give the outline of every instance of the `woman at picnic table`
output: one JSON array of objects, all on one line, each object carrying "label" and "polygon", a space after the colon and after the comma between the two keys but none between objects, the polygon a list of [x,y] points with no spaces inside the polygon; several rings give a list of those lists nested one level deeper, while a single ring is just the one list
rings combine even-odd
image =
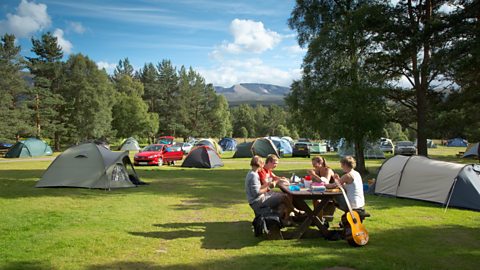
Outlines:
[{"label": "woman at picnic table", "polygon": [[290,214],[294,209],[292,204],[285,193],[275,192],[269,190],[274,187],[275,183],[274,181],[261,184],[259,173],[263,168],[264,162],[260,156],[254,156],[251,160],[250,164],[251,168],[245,179],[245,189],[248,201],[250,206],[254,211],[256,215],[262,214],[265,211],[271,209],[279,213],[282,220],[285,224],[291,223]]},{"label": "woman at picnic table", "polygon": [[333,182],[333,178],[334,174],[333,170],[329,167],[328,167],[324,158],[320,156],[316,156],[312,158],[312,163],[313,169],[307,170],[307,174],[310,175],[313,182],[322,182],[325,184],[329,184],[327,183]]},{"label": "woman at picnic table", "polygon": [[[312,158],[312,163],[313,169],[307,170],[308,175],[310,176],[313,182],[323,183],[325,185],[331,183],[329,182],[334,182],[334,173],[332,169],[327,165],[325,159],[321,156],[316,156]],[[328,216],[332,217],[335,211],[335,205],[330,201],[319,214],[318,217]],[[315,208],[320,202],[320,200],[312,200]]]}]

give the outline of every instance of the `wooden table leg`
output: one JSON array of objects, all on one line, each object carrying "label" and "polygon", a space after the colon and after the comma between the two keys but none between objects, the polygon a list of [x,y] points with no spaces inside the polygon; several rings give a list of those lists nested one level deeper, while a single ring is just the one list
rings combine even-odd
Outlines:
[{"label": "wooden table leg", "polygon": [[300,239],[311,224],[314,223],[320,231],[324,237],[328,232],[328,228],[324,224],[324,222],[317,216],[320,212],[327,204],[329,200],[327,199],[322,200],[315,208],[312,212],[312,210],[305,201],[300,199],[296,200],[294,199],[293,203],[296,208],[304,211],[308,218],[305,219],[305,220],[293,234],[293,238]]}]

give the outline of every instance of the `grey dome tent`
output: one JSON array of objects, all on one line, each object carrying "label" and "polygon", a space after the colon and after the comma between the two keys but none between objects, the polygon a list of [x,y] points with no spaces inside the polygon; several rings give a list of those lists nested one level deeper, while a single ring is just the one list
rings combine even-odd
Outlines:
[{"label": "grey dome tent", "polygon": [[246,142],[237,145],[237,149],[233,156],[233,158],[248,158],[253,157],[252,150],[251,150],[253,143],[254,142]]},{"label": "grey dome tent", "polygon": [[191,151],[182,163],[181,167],[202,168],[212,168],[221,167],[224,165],[219,155],[215,150],[208,146],[203,145],[195,148]]},{"label": "grey dome tent", "polygon": [[138,141],[132,137],[129,137],[123,142],[119,149],[121,151],[139,151],[140,149],[140,147]]},{"label": "grey dome tent", "polygon": [[[364,147],[364,158],[369,159],[385,159],[385,156],[378,143],[366,143]],[[341,140],[338,151],[338,155],[343,158],[343,157],[348,156],[355,156],[355,148],[353,144],[349,143],[348,144],[346,140]]]},{"label": "grey dome tent", "polygon": [[263,157],[267,157],[268,155],[273,154],[277,156],[277,157],[281,157],[277,149],[271,140],[267,138],[259,138],[254,141],[251,149],[253,154],[256,155]]},{"label": "grey dome tent", "polygon": [[43,175],[39,182],[37,182],[36,187],[71,187],[94,188],[106,189],[115,188],[133,187],[137,186],[132,181],[139,181],[128,155],[128,151],[120,152],[113,152],[103,146],[92,143],[86,143],[76,146],[70,147],[53,161]]},{"label": "grey dome tent", "polygon": [[473,143],[475,144],[470,144],[467,148],[463,156],[463,158],[472,157],[480,157],[480,143]]},{"label": "grey dome tent", "polygon": [[39,139],[35,138],[29,138],[25,140],[17,142],[16,144],[11,147],[5,155],[6,159],[7,158],[34,157],[52,155],[53,151],[47,143]]},{"label": "grey dome tent", "polygon": [[480,165],[469,165],[453,163],[435,160],[420,156],[405,156],[399,155],[386,160],[380,168],[374,188],[375,195],[384,195],[428,201],[454,207],[465,208],[480,211]]}]

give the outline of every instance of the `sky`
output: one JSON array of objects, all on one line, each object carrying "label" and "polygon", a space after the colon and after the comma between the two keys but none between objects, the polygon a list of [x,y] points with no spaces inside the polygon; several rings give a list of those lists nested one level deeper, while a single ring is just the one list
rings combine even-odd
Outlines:
[{"label": "sky", "polygon": [[165,59],[170,60],[178,69],[182,66],[191,67],[205,78],[207,83],[227,87],[240,83],[266,83],[289,87],[293,80],[300,78],[302,61],[306,51],[298,46],[296,33],[289,28],[287,22],[295,3],[293,0],[89,0],[0,0],[0,34],[15,34],[17,45],[22,46],[22,56],[31,56],[31,37],[40,38],[43,33],[50,32],[54,34],[63,50],[65,59],[71,54],[81,53],[95,61],[100,68],[105,68],[110,74],[121,59],[127,58],[136,70],[142,68],[146,62],[156,65]]}]

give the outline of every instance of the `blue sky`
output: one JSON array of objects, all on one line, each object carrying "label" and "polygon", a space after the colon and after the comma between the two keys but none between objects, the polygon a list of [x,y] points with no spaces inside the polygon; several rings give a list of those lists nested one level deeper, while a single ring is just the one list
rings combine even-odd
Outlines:
[{"label": "blue sky", "polygon": [[294,5],[294,0],[239,0],[235,1],[221,0],[79,0],[1,0],[0,5],[0,34],[11,33],[16,35],[18,44],[22,46],[22,55],[27,56],[31,55],[31,37],[39,37],[47,31],[54,33],[63,49],[66,57],[73,53],[81,53],[88,56],[100,66],[111,72],[120,59],[127,57],[136,69],[142,68],[145,63],[158,63],[164,59],[170,59],[176,67],[190,66],[203,75],[208,83],[224,86],[247,82],[268,83],[284,86],[289,86],[293,79],[299,79],[301,72],[301,64],[305,51],[297,46],[296,33],[288,28],[287,22]]}]

